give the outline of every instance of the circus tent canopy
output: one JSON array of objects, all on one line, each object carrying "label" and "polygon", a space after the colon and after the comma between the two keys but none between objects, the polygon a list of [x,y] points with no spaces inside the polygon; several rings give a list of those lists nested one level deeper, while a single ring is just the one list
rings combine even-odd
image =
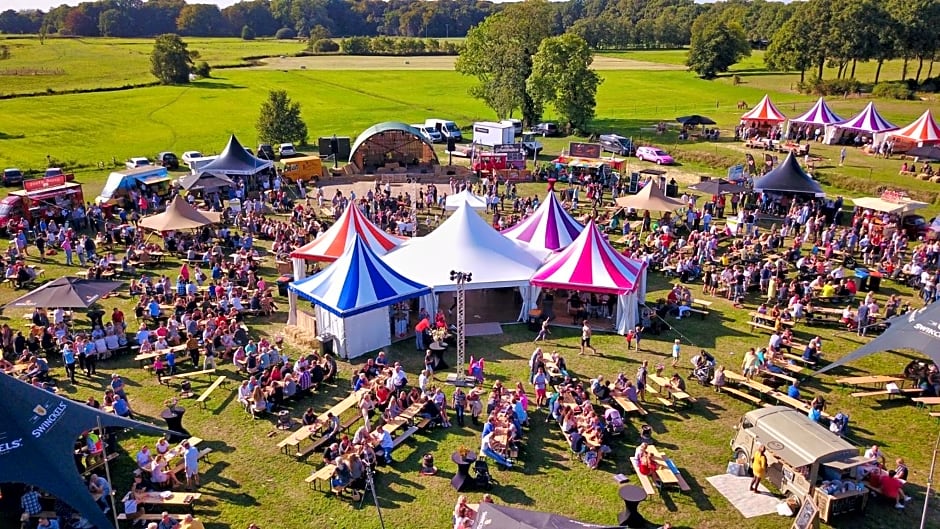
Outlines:
[{"label": "circus tent canopy", "polygon": [[741,117],[741,121],[774,122],[782,122],[786,120],[786,116],[777,109],[770,99],[769,95],[765,95],[757,105]]},{"label": "circus tent canopy", "polygon": [[486,209],[487,203],[484,197],[473,194],[468,188],[463,191],[446,197],[445,211],[455,211],[464,203],[468,204],[471,208],[478,210]]},{"label": "circus tent canopy", "polygon": [[205,173],[239,175],[253,175],[263,170],[273,166],[273,162],[260,159],[247,152],[242,145],[233,134],[221,154],[213,161],[199,169],[199,173]]},{"label": "circus tent canopy", "polygon": [[788,193],[799,193],[812,194],[816,196],[826,196],[818,182],[812,179],[802,168],[792,151],[781,164],[763,176],[754,181],[754,189],[758,191],[770,191]]},{"label": "circus tent canopy", "polygon": [[921,146],[928,144],[933,144],[940,143],[940,128],[932,115],[931,110],[927,109],[917,120],[907,126],[893,132],[888,135],[892,137],[902,137],[911,140]]},{"label": "circus tent canopy", "polygon": [[221,214],[216,212],[202,211],[197,209],[180,196],[176,196],[164,212],[145,217],[138,222],[141,227],[155,231],[164,231],[192,229],[221,222]]},{"label": "circus tent canopy", "polygon": [[504,236],[536,248],[556,251],[566,247],[576,238],[583,228],[560,204],[554,192],[550,191],[545,199],[533,214],[516,225],[501,232]]},{"label": "circus tent canopy", "polygon": [[636,326],[637,303],[645,298],[646,263],[627,258],[615,250],[597,227],[592,220],[573,243],[551,258],[534,274],[531,280],[532,284],[545,288],[560,288],[618,295],[623,297],[618,305],[616,329],[622,334]]},{"label": "circus tent canopy", "polygon": [[430,289],[426,286],[405,278],[380,260],[361,237],[352,237],[349,242],[344,254],[321,272],[297,282],[289,284],[289,288],[302,297],[338,316],[347,317],[428,293]]},{"label": "circus tent canopy", "polygon": [[877,111],[873,102],[869,102],[867,106],[858,114],[847,120],[837,124],[839,128],[871,133],[879,133],[897,129],[898,127],[883,118]]},{"label": "circus tent canopy", "polygon": [[456,285],[450,278],[450,272],[456,270],[473,273],[473,280],[466,288],[473,289],[512,287],[528,285],[529,279],[542,263],[546,253],[526,248],[500,234],[465,204],[437,228],[426,236],[413,239],[407,244],[385,255],[383,259],[391,268],[410,278],[426,283],[437,292],[455,291]]},{"label": "circus tent canopy", "polygon": [[805,113],[790,120],[793,123],[811,124],[820,125],[830,125],[844,121],[841,117],[834,113],[827,105],[823,97],[820,97],[814,105]]},{"label": "circus tent canopy", "polygon": [[313,241],[297,249],[291,254],[292,258],[317,261],[334,261],[342,255],[351,238],[361,237],[373,252],[381,256],[399,245],[403,240],[386,233],[364,216],[357,206],[350,204],[332,227],[328,229],[325,233]]},{"label": "circus tent canopy", "polygon": [[655,182],[651,180],[636,194],[621,196],[616,199],[616,204],[621,207],[631,208],[639,210],[643,210],[665,212],[672,212],[686,205],[680,200],[667,197]]}]

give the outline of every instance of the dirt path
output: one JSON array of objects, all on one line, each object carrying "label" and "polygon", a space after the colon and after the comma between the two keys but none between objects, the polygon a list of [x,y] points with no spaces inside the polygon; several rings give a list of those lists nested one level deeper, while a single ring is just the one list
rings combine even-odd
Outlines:
[{"label": "dirt path", "polygon": [[[456,56],[426,56],[404,57],[374,56],[353,56],[331,55],[327,56],[293,57],[283,56],[264,59],[261,65],[249,67],[249,69],[272,70],[397,70],[453,71]],[[683,66],[601,56],[595,56],[592,67],[596,70],[633,70],[654,71],[685,70]]]}]

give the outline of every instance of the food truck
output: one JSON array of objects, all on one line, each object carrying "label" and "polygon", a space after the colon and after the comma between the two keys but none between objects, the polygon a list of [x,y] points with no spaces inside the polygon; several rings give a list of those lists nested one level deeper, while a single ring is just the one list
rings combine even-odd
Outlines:
[{"label": "food truck", "polygon": [[869,491],[861,480],[864,468],[872,461],[859,455],[859,449],[806,416],[803,412],[785,406],[771,406],[750,411],[744,415],[736,429],[736,435],[730,444],[737,462],[749,466],[760,445],[766,446],[767,463],[767,479],[785,495],[793,497],[801,503],[807,498],[812,499],[818,508],[820,519],[828,523],[833,516],[847,512],[862,510],[866,507]]},{"label": "food truck", "polygon": [[54,219],[58,222],[63,220],[63,213],[70,213],[85,203],[81,184],[67,182],[65,174],[60,175],[23,181],[23,190],[14,191],[0,201],[0,229],[8,229],[13,225],[18,224],[24,218],[33,226],[40,218]]},{"label": "food truck", "polygon": [[170,195],[170,183],[171,179],[165,167],[159,166],[145,166],[140,168],[111,172],[100,194],[96,199],[96,203],[104,207],[108,207],[116,205],[120,207],[127,207],[126,201],[131,190],[134,189],[145,192],[148,196],[153,193],[165,198]]}]

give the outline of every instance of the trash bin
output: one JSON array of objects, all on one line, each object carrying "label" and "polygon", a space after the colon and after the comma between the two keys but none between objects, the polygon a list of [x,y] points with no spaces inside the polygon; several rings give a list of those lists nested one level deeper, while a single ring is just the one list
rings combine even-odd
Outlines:
[{"label": "trash bin", "polygon": [[666,196],[671,198],[675,198],[679,197],[679,184],[671,182],[665,187],[665,192]]},{"label": "trash bin", "polygon": [[870,291],[874,292],[878,292],[880,288],[880,283],[882,278],[882,274],[878,271],[872,269],[869,273],[868,283],[868,287]]},{"label": "trash bin", "polygon": [[528,314],[528,330],[536,332],[540,331],[543,319],[543,311],[540,309],[531,309]]},{"label": "trash bin", "polygon": [[869,281],[870,275],[868,269],[864,268],[857,268],[854,270],[856,286],[858,291],[867,292],[869,291]]},{"label": "trash bin", "polygon": [[293,281],[293,276],[290,274],[286,274],[279,277],[276,281],[279,295],[285,298],[288,294],[288,284]]},{"label": "trash bin", "polygon": [[322,355],[334,353],[334,336],[330,333],[323,333],[319,335],[318,334],[317,338],[321,345],[320,347],[320,351]]}]

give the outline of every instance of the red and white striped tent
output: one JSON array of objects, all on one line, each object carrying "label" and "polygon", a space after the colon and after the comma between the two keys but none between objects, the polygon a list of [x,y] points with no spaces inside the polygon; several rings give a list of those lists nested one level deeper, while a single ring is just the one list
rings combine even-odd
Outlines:
[{"label": "red and white striped tent", "polygon": [[912,123],[900,129],[889,134],[890,137],[901,137],[916,143],[919,146],[940,143],[940,127],[932,115],[932,111],[928,109],[916,120]]},{"label": "red and white striped tent", "polygon": [[616,332],[624,334],[635,327],[638,317],[637,304],[644,302],[646,291],[646,263],[625,257],[614,248],[592,220],[568,247],[549,259],[531,278],[531,283],[539,287],[579,290],[618,296],[618,301],[615,325]]},{"label": "red and white striped tent", "polygon": [[385,254],[403,242],[400,238],[387,233],[370,221],[359,209],[356,205],[350,204],[336,222],[321,236],[291,253],[292,258],[307,260],[331,262],[342,256],[351,239],[355,237],[361,237],[371,251],[380,256]]},{"label": "red and white striped tent", "polygon": [[784,122],[787,119],[785,115],[779,111],[769,98],[769,95],[765,95],[757,105],[741,117],[741,121],[752,121],[774,123]]}]

